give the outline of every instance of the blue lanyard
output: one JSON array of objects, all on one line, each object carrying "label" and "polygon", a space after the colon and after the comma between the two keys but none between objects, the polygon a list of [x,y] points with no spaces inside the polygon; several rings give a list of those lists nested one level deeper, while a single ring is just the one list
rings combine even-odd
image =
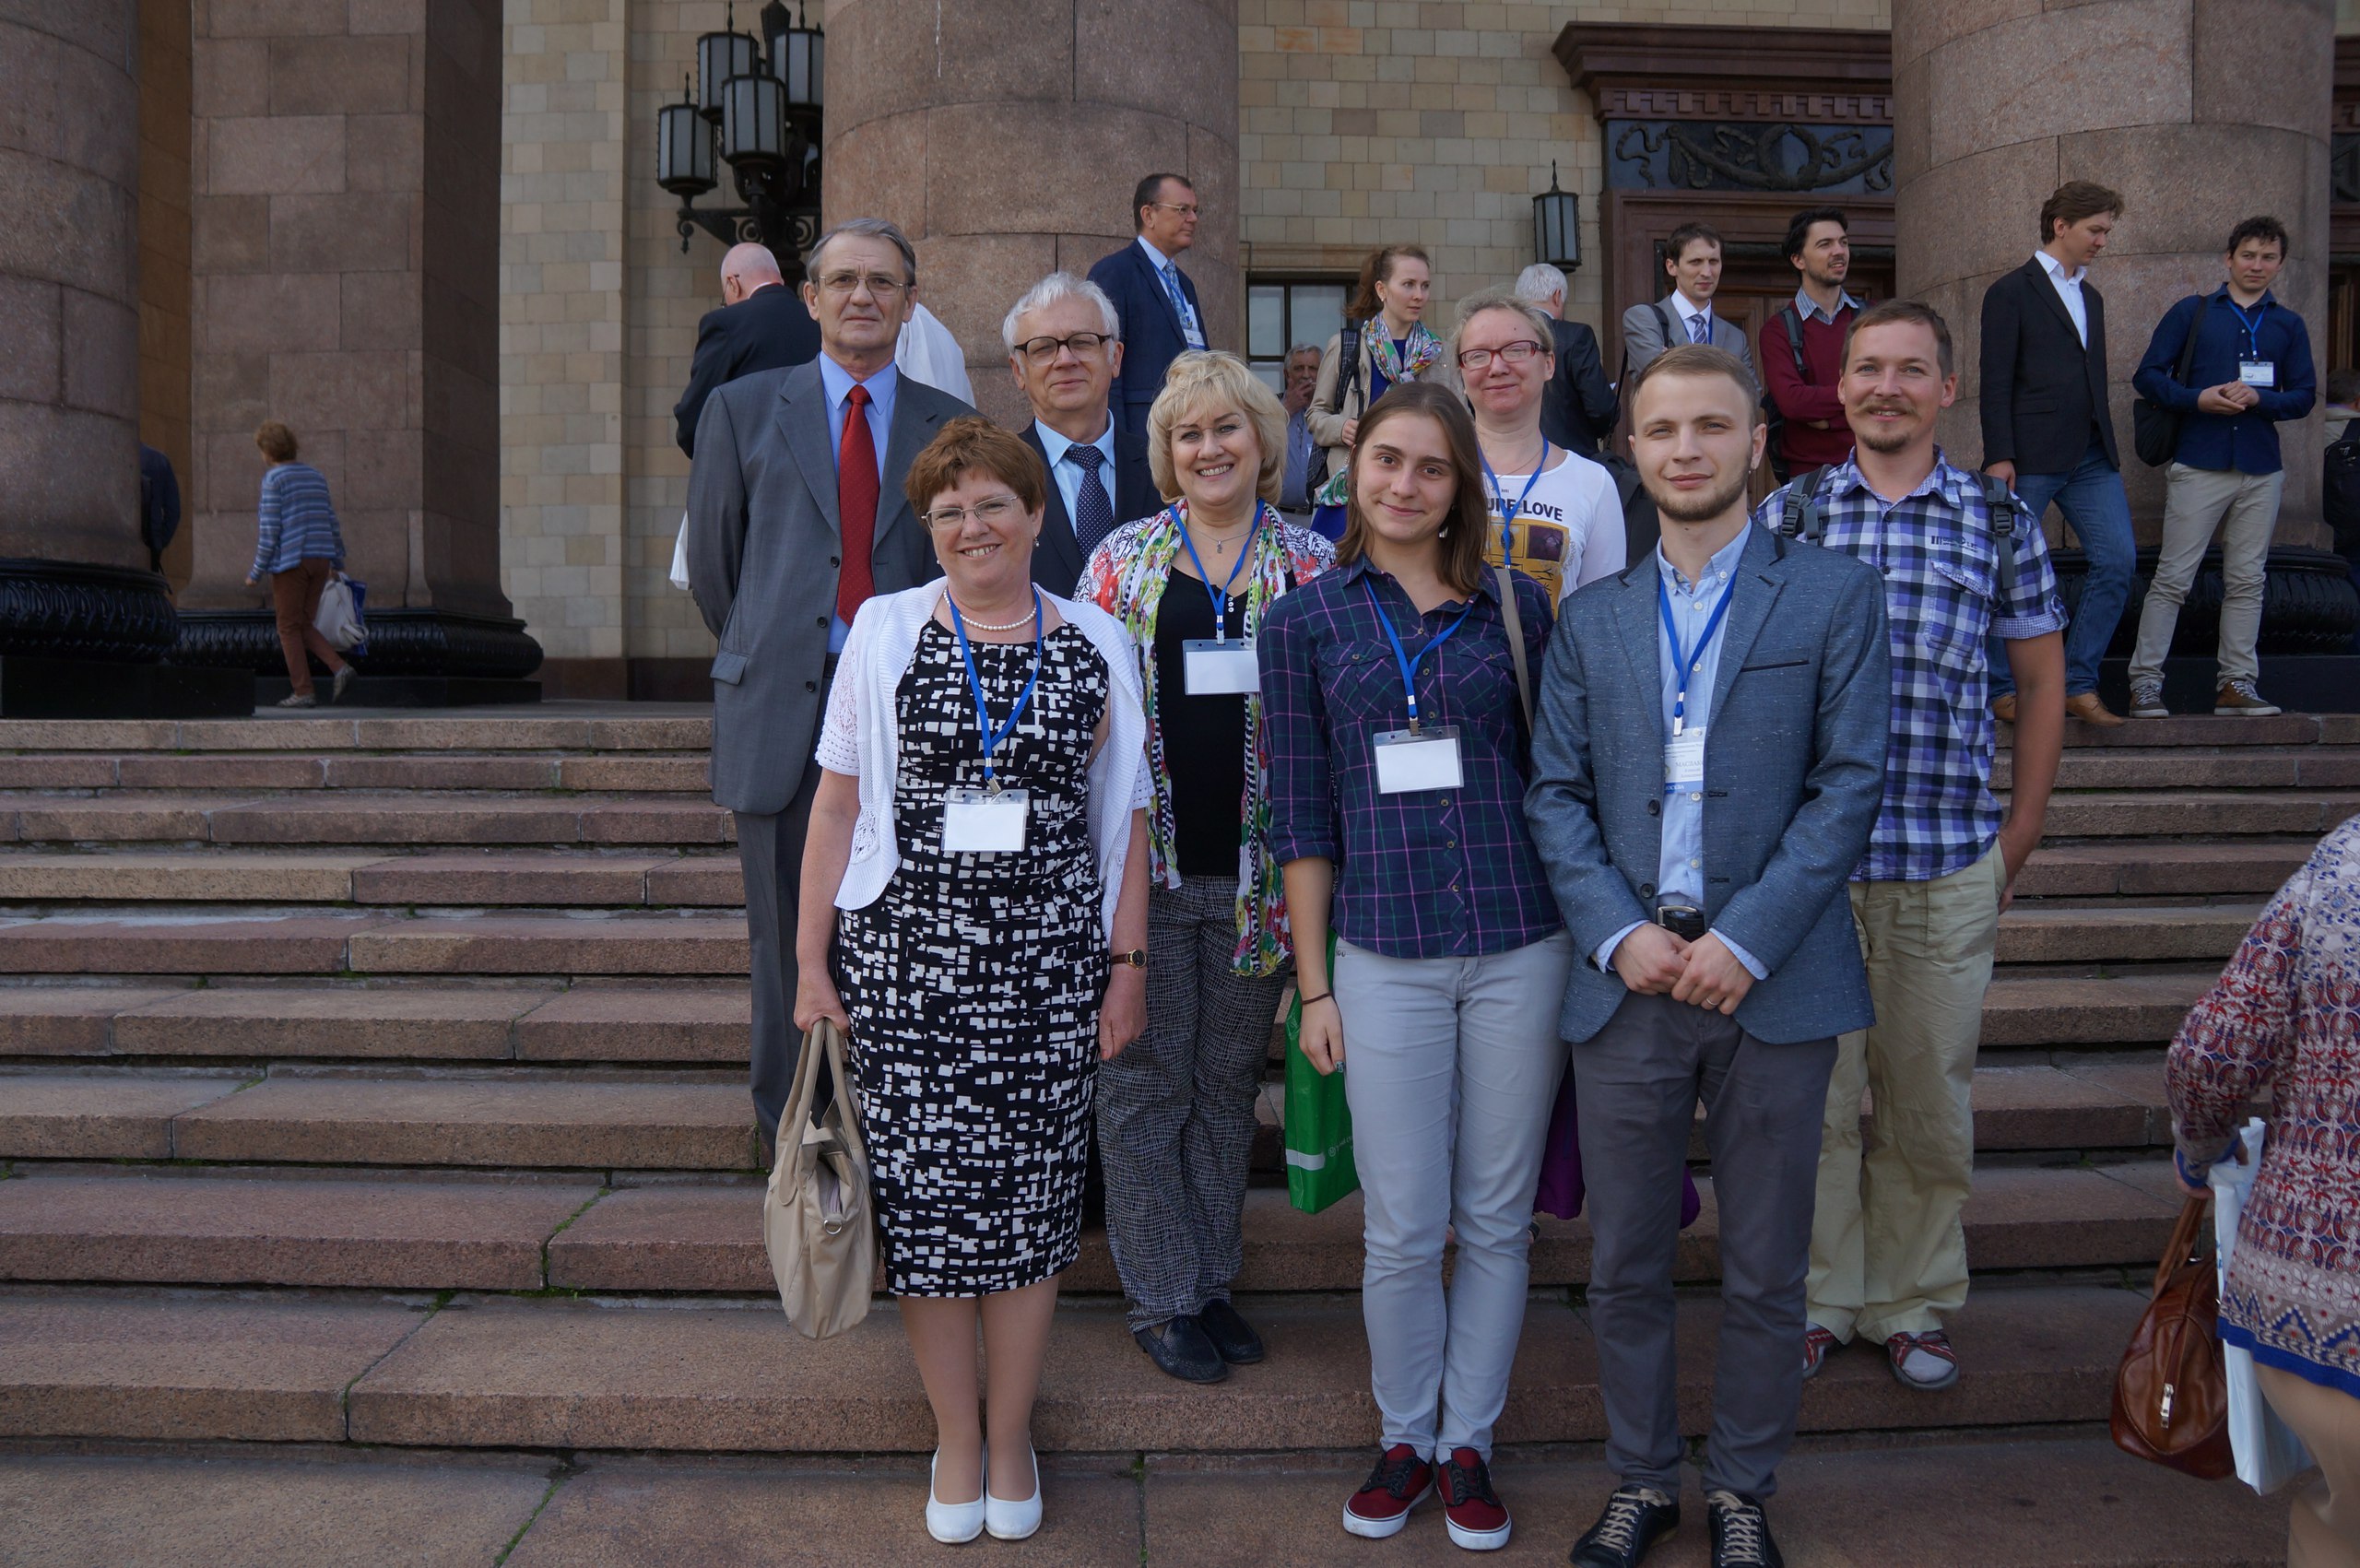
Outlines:
[{"label": "blue lanyard", "polygon": [[1251,556],[1261,521],[1262,503],[1257,501],[1254,519],[1238,559],[1224,582],[1217,587],[1211,582],[1197,551],[1182,513],[1176,505],[1170,513],[1179,525],[1184,543],[1205,587],[1213,608],[1216,641],[1226,642],[1226,615],[1230,586]]},{"label": "blue lanyard", "polygon": [[[1539,478],[1546,469],[1551,448],[1544,435],[1540,458],[1512,509],[1505,512],[1502,523],[1503,562],[1510,560],[1513,548],[1513,524],[1521,513],[1524,503]],[[1505,498],[1499,479],[1479,445],[1479,454],[1491,491],[1491,495],[1495,510],[1505,506]]]},{"label": "blue lanyard", "polygon": [[1722,622],[1733,595],[1734,581],[1726,588],[1693,645],[1683,651],[1672,611],[1670,593],[1663,573],[1658,573],[1658,603],[1660,615],[1675,656],[1677,682],[1671,733],[1676,737],[1683,733],[1685,700],[1690,677]]},{"label": "blue lanyard", "polygon": [[991,759],[998,744],[1012,734],[1036,690],[1042,667],[1044,646],[1044,612],[1037,586],[1032,593],[1035,613],[1035,660],[1032,672],[1004,725],[995,727],[990,717],[983,684],[963,623],[963,619],[954,599],[946,594],[945,601],[950,606],[984,743],[983,753],[986,784],[997,789]]},{"label": "blue lanyard", "polygon": [[1396,657],[1404,683],[1409,711],[1409,727],[1414,734],[1420,727],[1417,696],[1414,688],[1415,669],[1426,655],[1439,648],[1464,622],[1474,607],[1473,595],[1452,622],[1421,649],[1415,658],[1409,656],[1372,580],[1363,576],[1363,581]]},{"label": "blue lanyard", "polygon": [[2260,325],[2266,321],[2270,304],[2268,301],[2260,301],[2251,316],[2224,291],[2224,302],[2229,305],[2244,327],[2248,341],[2250,358],[2260,359],[2258,335]]}]

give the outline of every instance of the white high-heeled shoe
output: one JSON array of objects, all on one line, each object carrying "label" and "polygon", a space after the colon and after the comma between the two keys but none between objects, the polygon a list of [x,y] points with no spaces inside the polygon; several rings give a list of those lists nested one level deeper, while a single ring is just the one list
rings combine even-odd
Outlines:
[{"label": "white high-heeled shoe", "polygon": [[990,1494],[987,1476],[984,1496],[985,1529],[997,1539],[1021,1540],[1034,1534],[1041,1526],[1043,1515],[1037,1451],[1031,1456],[1035,1474],[1033,1488],[1029,1498],[1020,1501],[1002,1500]]},{"label": "white high-heeled shoe", "polygon": [[985,1457],[985,1483],[980,1496],[972,1503],[944,1503],[935,1495],[934,1476],[938,1468],[939,1453],[937,1449],[929,1470],[929,1495],[926,1509],[926,1528],[935,1540],[948,1544],[960,1544],[974,1540],[985,1528],[988,1509],[987,1451]]}]

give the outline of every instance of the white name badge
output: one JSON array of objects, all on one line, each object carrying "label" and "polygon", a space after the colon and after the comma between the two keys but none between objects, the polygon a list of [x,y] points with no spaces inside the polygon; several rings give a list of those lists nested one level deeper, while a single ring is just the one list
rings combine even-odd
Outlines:
[{"label": "white name badge", "polygon": [[1457,726],[1440,726],[1415,731],[1402,730],[1376,733],[1373,741],[1379,792],[1386,795],[1434,790],[1457,790],[1464,784]]},{"label": "white name badge", "polygon": [[2259,388],[2270,389],[2275,386],[2275,361],[2249,358],[2239,360],[2239,380],[2244,384]]},{"label": "white name badge", "polygon": [[1667,741],[1664,749],[1665,780],[1668,786],[1685,788],[1701,788],[1704,777],[1704,760],[1706,730],[1701,727],[1688,729]]},{"label": "white name badge", "polygon": [[1025,847],[1030,793],[1021,789],[1003,789],[997,792],[970,788],[954,788],[945,791],[942,843],[945,853],[1003,853],[1021,851]]},{"label": "white name badge", "polygon": [[1258,691],[1258,660],[1253,641],[1186,640],[1183,643],[1186,694],[1191,695],[1225,694],[1251,694]]}]

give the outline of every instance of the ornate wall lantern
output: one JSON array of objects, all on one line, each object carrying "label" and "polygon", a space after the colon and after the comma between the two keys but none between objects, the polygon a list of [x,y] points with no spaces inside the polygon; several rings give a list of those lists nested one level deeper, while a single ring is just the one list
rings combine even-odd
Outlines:
[{"label": "ornate wall lantern", "polygon": [[1578,195],[1560,190],[1556,165],[1552,160],[1551,189],[1533,197],[1536,259],[1569,272],[1578,269],[1580,263],[1578,229],[1579,214]]}]

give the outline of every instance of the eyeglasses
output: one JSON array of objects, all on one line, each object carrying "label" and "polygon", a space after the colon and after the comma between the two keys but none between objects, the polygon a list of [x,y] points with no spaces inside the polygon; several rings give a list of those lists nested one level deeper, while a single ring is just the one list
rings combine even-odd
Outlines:
[{"label": "eyeglasses", "polygon": [[1498,349],[1474,348],[1462,351],[1457,355],[1457,363],[1463,371],[1479,371],[1488,367],[1495,356],[1511,365],[1523,363],[1543,351],[1540,344],[1532,340],[1519,340],[1501,346]]},{"label": "eyeglasses", "polygon": [[1197,205],[1153,202],[1147,205],[1178,213],[1190,218],[1199,217],[1200,209]]},{"label": "eyeglasses", "polygon": [[848,297],[864,287],[874,299],[881,301],[890,299],[912,285],[878,274],[865,275],[846,272],[832,274],[819,280],[818,288],[832,296]]},{"label": "eyeglasses", "polygon": [[1012,493],[979,501],[973,508],[949,507],[936,509],[924,514],[924,520],[930,528],[938,530],[954,529],[962,525],[971,515],[987,527],[997,528],[1021,509],[1021,503]]},{"label": "eyeglasses", "polygon": [[1020,352],[1032,363],[1044,365],[1053,362],[1062,350],[1069,350],[1078,357],[1095,353],[1112,340],[1106,334],[1081,331],[1061,338],[1044,336],[1029,339],[1019,346]]}]

